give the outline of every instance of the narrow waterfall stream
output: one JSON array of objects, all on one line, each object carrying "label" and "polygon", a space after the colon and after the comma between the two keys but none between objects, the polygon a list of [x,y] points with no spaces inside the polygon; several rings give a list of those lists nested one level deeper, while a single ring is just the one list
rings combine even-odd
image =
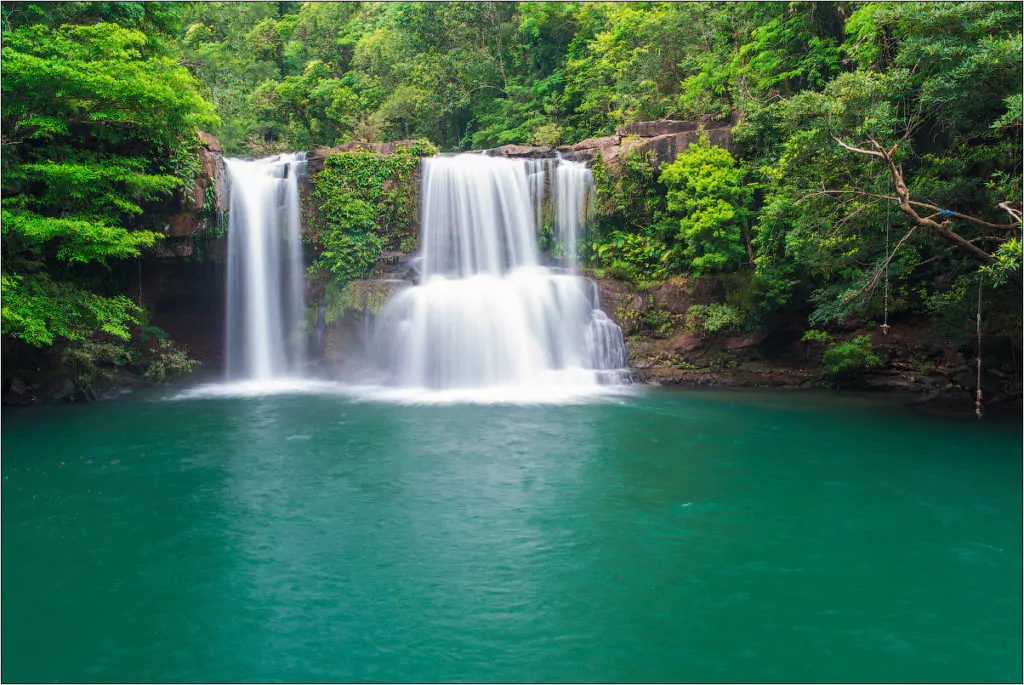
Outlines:
[{"label": "narrow waterfall stream", "polygon": [[298,179],[305,166],[306,153],[294,153],[254,161],[226,159],[230,192],[229,239],[227,289],[227,375],[230,380],[266,380],[297,375],[303,366],[304,350],[300,327],[303,310],[303,269]]},{"label": "narrow waterfall stream", "polygon": [[[376,328],[374,347],[395,386],[433,390],[537,388],[596,388],[604,383],[620,383],[626,374],[626,355],[621,330],[601,312],[596,287],[575,272],[576,243],[585,218],[593,181],[584,165],[560,160],[512,160],[475,154],[429,158],[423,161],[421,236],[422,263],[420,284],[397,293],[385,306]],[[551,212],[564,255],[562,270],[543,265],[538,243],[537,223],[551,172]]]}]

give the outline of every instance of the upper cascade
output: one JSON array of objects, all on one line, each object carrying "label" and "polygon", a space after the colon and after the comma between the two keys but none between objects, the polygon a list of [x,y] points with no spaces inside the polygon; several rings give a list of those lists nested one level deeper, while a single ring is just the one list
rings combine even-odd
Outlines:
[{"label": "upper cascade", "polygon": [[423,205],[422,238],[425,278],[436,275],[464,277],[476,274],[502,274],[519,267],[535,265],[539,263],[535,219],[524,164],[476,154],[432,157],[423,161],[422,201]]},{"label": "upper cascade", "polygon": [[[391,375],[391,383],[402,387],[440,390],[469,389],[592,387],[628,378],[625,348],[620,328],[601,312],[595,284],[575,273],[576,245],[589,212],[593,186],[590,171],[584,165],[564,160],[512,160],[473,153],[424,159],[422,187],[422,282],[400,292],[388,301],[375,328],[375,349]],[[551,216],[563,267],[557,270],[542,264],[537,223]]]}]

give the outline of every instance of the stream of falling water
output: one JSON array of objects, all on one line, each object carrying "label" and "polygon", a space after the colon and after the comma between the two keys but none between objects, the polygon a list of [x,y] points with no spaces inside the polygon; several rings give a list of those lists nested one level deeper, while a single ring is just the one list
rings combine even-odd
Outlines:
[{"label": "stream of falling water", "polygon": [[301,333],[301,319],[303,312],[303,268],[298,180],[305,164],[305,152],[254,160],[226,159],[230,197],[227,293],[227,375],[230,380],[264,381],[298,375],[305,361]]},{"label": "stream of falling water", "polygon": [[[628,377],[625,347],[620,328],[602,313],[595,285],[575,272],[576,247],[592,194],[592,180],[586,166],[564,160],[509,160],[474,153],[424,159],[422,187],[422,279],[419,285],[397,292],[385,306],[375,328],[373,348],[394,387],[437,391],[492,390],[500,393],[528,389],[548,393],[566,389],[578,392],[624,382]],[[537,242],[537,222],[545,213],[537,208],[548,200],[561,254],[562,269],[543,265]]]}]

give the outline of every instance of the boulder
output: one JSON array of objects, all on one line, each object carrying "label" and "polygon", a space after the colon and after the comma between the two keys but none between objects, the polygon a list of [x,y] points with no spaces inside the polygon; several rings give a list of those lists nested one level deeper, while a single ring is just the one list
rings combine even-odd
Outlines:
[{"label": "boulder", "polygon": [[222,155],[223,150],[220,142],[211,135],[201,131],[198,132],[198,136],[203,146],[208,150]]},{"label": "boulder", "polygon": [[[604,154],[613,154],[612,151],[619,146],[621,142],[621,138],[617,135],[597,138],[591,138],[585,139],[574,145],[561,147],[557,150],[592,158],[599,150]],[[616,150],[614,154],[618,154]]]},{"label": "boulder", "polygon": [[620,137],[635,136],[645,138],[696,130],[700,124],[696,122],[672,120],[660,120],[658,121],[638,122],[624,126],[616,131]]},{"label": "boulder", "polygon": [[553,148],[545,146],[535,146],[508,144],[486,151],[489,156],[518,157],[537,157],[550,156]]}]

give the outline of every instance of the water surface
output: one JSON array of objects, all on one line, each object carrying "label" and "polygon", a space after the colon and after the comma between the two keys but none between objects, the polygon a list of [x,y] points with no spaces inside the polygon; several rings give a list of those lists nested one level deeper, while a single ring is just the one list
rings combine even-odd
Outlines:
[{"label": "water surface", "polygon": [[3,681],[557,681],[1019,681],[1021,677],[1021,431],[1019,423],[956,421],[917,415],[880,399],[788,392],[645,391],[572,406],[401,406],[314,394],[167,400],[147,399],[5,412],[3,430]]}]

